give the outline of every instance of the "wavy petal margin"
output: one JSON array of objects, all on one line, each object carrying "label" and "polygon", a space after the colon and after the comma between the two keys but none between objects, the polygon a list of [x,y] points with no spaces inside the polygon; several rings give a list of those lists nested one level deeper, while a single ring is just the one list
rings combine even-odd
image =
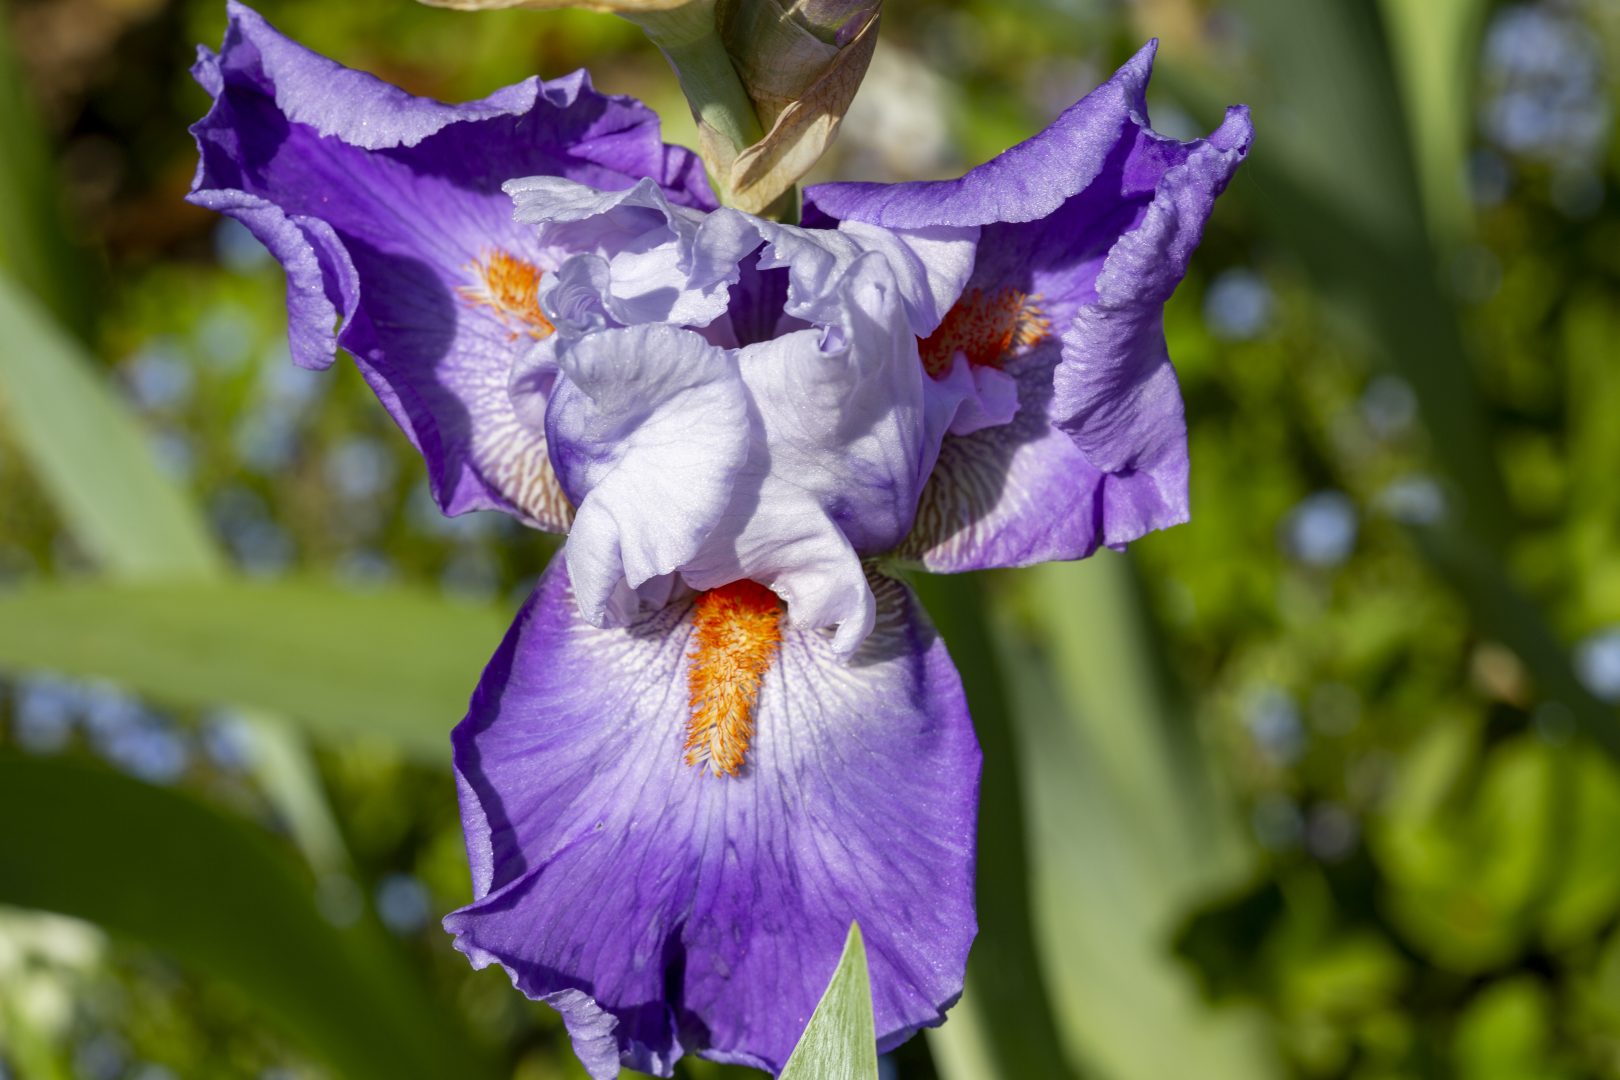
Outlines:
[{"label": "wavy petal margin", "polygon": [[874,579],[879,624],[852,662],[839,661],[821,634],[787,630],[760,692],[749,762],[738,777],[718,777],[683,762],[692,602],[678,601],[621,630],[594,629],[579,616],[562,569],[552,566],[495,655],[453,740],[476,900],[444,921],[475,966],[501,965],[521,991],[560,1010],[590,1074],[606,1080],[623,1065],[667,1077],[682,1052],[777,1071],[783,1066],[837,962],[849,921],[859,919],[868,943],[879,1048],[892,1048],[922,1026],[937,1024],[959,993],[973,935],[974,830],[980,759],[958,677],[942,644],[907,588],[889,579]]},{"label": "wavy petal margin", "polygon": [[656,115],[635,100],[597,94],[583,71],[548,83],[533,78],[478,101],[455,105],[417,98],[363,72],[350,70],[289,40],[243,4],[232,3],[222,51],[201,50],[192,74],[215,100],[207,115],[191,128],[201,156],[189,200],[238,219],[273,252],[287,273],[289,336],[295,362],[314,369],[331,365],[339,346],[349,351],[389,412],[425,457],[437,502],[448,513],[498,508],[542,529],[565,530],[572,512],[551,474],[542,434],[517,422],[506,389],[515,359],[546,327],[531,313],[532,277],[549,266],[531,231],[515,224],[500,184],[509,178],[545,173],[565,175],[600,188],[624,188],[651,176],[676,203],[706,209],[715,205],[692,155],[661,143]]},{"label": "wavy petal margin", "polygon": [[869,223],[892,228],[981,227],[974,269],[966,289],[977,296],[1025,296],[1051,327],[1047,341],[1005,365],[1018,382],[1019,411],[1009,425],[984,425],[947,437],[919,505],[917,526],[901,550],[931,570],[949,572],[1085,557],[1102,544],[1116,547],[1188,518],[1186,433],[1180,396],[1162,332],[1162,307],[1182,277],[1217,197],[1247,153],[1253,134],[1246,109],[1235,107],[1211,137],[1184,143],[1156,134],[1148,124],[1145,96],[1157,43],[1148,43],[1106,83],[1066,111],[1043,132],[956,180],[906,184],[826,184],[806,192],[807,220]]}]

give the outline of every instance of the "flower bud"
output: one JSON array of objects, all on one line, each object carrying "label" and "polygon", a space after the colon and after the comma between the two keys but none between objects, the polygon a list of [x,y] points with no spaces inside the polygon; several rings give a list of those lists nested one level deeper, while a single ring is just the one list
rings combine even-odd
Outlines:
[{"label": "flower bud", "polygon": [[731,202],[756,213],[785,193],[819,158],[832,141],[864,75],[876,44],[881,0],[720,0],[717,13],[723,41],[766,134],[731,162],[729,180]]},{"label": "flower bud", "polygon": [[640,25],[674,66],[697,122],[701,152],[723,202],[760,214],[781,200],[831,143],[865,73],[875,47],[882,0],[422,0],[430,5],[468,10],[521,7],[541,9],[575,7],[614,12]]}]

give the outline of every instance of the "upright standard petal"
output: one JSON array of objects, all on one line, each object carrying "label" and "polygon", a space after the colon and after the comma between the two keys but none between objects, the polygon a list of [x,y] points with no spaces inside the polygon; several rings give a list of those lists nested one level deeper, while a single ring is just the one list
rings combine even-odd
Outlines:
[{"label": "upright standard petal", "polygon": [[564,550],[575,593],[588,621],[598,626],[628,618],[627,594],[654,579],[675,573],[696,558],[730,502],[737,477],[745,465],[751,441],[749,403],[734,357],[687,329],[656,323],[592,333],[558,354],[559,381],[547,409],[547,429],[561,483],[580,508]]},{"label": "upright standard petal", "polygon": [[660,143],[656,115],[630,99],[596,94],[583,72],[548,83],[532,79],[475,102],[455,106],[419,98],[310,52],[280,34],[249,8],[232,2],[224,45],[217,55],[202,49],[193,73],[215,101],[193,130],[201,158],[189,200],[240,219],[277,256],[288,274],[289,337],[297,363],[314,368],[329,366],[339,345],[351,352],[383,403],[424,456],[436,498],[448,514],[495,507],[548,530],[565,528],[572,512],[553,478],[541,432],[518,423],[506,392],[515,358],[552,329],[535,302],[536,283],[557,257],[539,248],[532,231],[514,224],[501,182],[538,173],[567,175],[604,189],[627,188],[644,176],[658,182],[676,203],[705,208],[713,203],[690,155]]},{"label": "upright standard petal", "polygon": [[559,1009],[591,1076],[607,1080],[623,1065],[666,1076],[682,1052],[780,1071],[834,968],[850,921],[858,918],[867,939],[879,1045],[887,1050],[941,1015],[960,993],[967,950],[975,931],[972,902],[974,821],[980,759],[955,670],[911,595],[893,580],[874,581],[880,618],[852,664],[841,663],[822,636],[768,625],[773,651],[757,680],[751,746],[734,776],[689,763],[693,709],[708,650],[729,647],[736,633],[715,633],[704,598],[677,602],[618,630],[597,630],[580,618],[563,573],[552,568],[488,667],[453,743],[476,900],[444,921],[474,965],[500,964],[522,991]]},{"label": "upright standard petal", "polygon": [[1118,547],[1152,530],[1187,520],[1188,464],[1183,407],[1162,326],[1162,308],[1186,272],[1216,198],[1230,179],[1250,138],[1247,116],[1236,114],[1204,144],[1194,147],[1183,162],[1165,171],[1139,224],[1114,244],[1092,286],[1092,294],[1064,333],[1062,359],[1055,373],[1051,417],[1102,474],[1100,504],[1103,543]]},{"label": "upright standard petal", "polygon": [[[1210,139],[1183,143],[1157,135],[1148,124],[1144,95],[1156,46],[1151,42],[1106,83],[1063,114],[1047,130],[957,180],[899,185],[827,184],[807,191],[807,221],[853,221],[909,230],[944,225],[981,227],[973,275],[955,305],[921,347],[935,396],[943,384],[962,381],[959,363],[1004,374],[1016,382],[1017,409],[1004,424],[1007,385],[990,381],[953,418],[906,550],[933,570],[950,571],[1084,557],[1101,544],[1117,546],[1187,518],[1185,429],[1179,394],[1160,328],[1162,306],[1180,279],[1214,201],[1246,154],[1252,134],[1246,111],[1235,108]],[[1142,261],[1129,253],[1158,244],[1148,234],[1174,233],[1168,261],[1151,276],[1124,268]]]},{"label": "upright standard petal", "polygon": [[[875,610],[860,558],[892,549],[907,534],[933,454],[915,335],[930,332],[970,269],[974,230],[933,229],[902,237],[868,226],[842,231],[804,230],[724,209],[697,222],[559,181],[513,185],[527,218],[544,223],[542,235],[564,223],[574,243],[595,242],[601,250],[573,255],[557,272],[542,299],[560,329],[551,347],[562,372],[547,409],[553,460],[567,474],[567,461],[612,461],[627,491],[669,490],[682,476],[707,478],[691,497],[616,499],[610,517],[594,476],[583,472],[564,487],[594,519],[614,527],[571,536],[569,562],[587,619],[603,619],[610,580],[635,588],[642,577],[673,572],[700,591],[745,578],[765,583],[786,601],[795,627],[836,627],[835,648],[848,655],[871,628]],[[638,433],[631,413],[624,424],[580,423],[569,358],[644,348],[653,327],[614,328],[614,322],[643,315],[640,296],[708,297],[744,281],[743,288],[763,288],[773,272],[787,276],[774,316],[748,303],[750,324],[770,323],[769,335],[729,350],[732,378],[747,401],[747,417],[726,434],[717,429],[722,410],[686,411],[687,422],[656,434]],[[619,400],[653,405],[665,393],[651,365],[628,359],[591,364]],[[682,334],[680,351],[701,354],[703,340],[737,340],[729,317],[704,333],[659,326],[662,338]],[[659,557],[631,566],[617,540],[627,536],[659,537]],[[635,276],[632,291],[615,291],[624,251],[653,273]],[[730,494],[717,517],[712,496],[723,480]]]},{"label": "upright standard petal", "polygon": [[[646,179],[626,191],[602,191],[552,175],[508,180],[503,189],[513,199],[517,223],[538,226],[541,246],[574,254],[574,258],[590,257],[605,268],[601,300],[605,314],[622,326],[661,321],[686,326],[706,326],[726,311],[729,285],[736,280],[735,266],[746,251],[720,252],[697,248],[696,237],[706,215],[697,210],[672,204],[656,182]],[[694,265],[700,258],[715,259],[716,265]]]}]

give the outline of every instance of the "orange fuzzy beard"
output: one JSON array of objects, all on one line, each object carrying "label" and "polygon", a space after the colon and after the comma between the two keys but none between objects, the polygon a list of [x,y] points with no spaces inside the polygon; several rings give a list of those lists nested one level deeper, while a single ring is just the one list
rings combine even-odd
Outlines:
[{"label": "orange fuzzy beard", "polygon": [[707,767],[716,776],[736,776],[741,769],[754,731],[753,713],[763,678],[780,649],[782,604],[774,593],[753,581],[743,580],[701,594],[695,603],[688,675],[690,717],[685,745],[686,764]]},{"label": "orange fuzzy beard", "polygon": [[1003,288],[990,295],[976,288],[964,293],[946,315],[938,328],[927,338],[919,340],[919,352],[927,374],[937,378],[949,372],[956,351],[963,352],[970,363],[982,366],[1000,367],[1015,349],[1035,345],[1048,335],[1051,325],[1034,302],[1039,298],[1011,288]]},{"label": "orange fuzzy beard", "polygon": [[458,287],[457,291],[461,297],[474,305],[490,308],[499,320],[511,329],[513,338],[524,332],[537,341],[553,333],[554,326],[543,314],[538,304],[536,290],[543,272],[532,264],[498,249],[491,249],[470,266],[477,276],[477,284]]}]

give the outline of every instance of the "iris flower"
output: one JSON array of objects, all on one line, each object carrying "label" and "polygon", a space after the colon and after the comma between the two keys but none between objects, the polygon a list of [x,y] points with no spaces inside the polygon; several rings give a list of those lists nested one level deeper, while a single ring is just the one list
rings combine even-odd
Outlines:
[{"label": "iris flower", "polygon": [[1181,404],[1160,315],[1251,135],[1239,108],[1207,139],[1181,143],[1152,132],[1143,103],[1152,45],[1040,134],[953,182],[829,185],[807,190],[805,228],[716,207],[694,156],[660,141],[656,117],[636,101],[596,93],[585,74],[524,82],[467,105],[425,101],[305,50],[236,3],[221,52],[202,51],[194,73],[214,104],[193,130],[202,157],[190,200],[241,220],[283,263],[294,361],[321,369],[345,348],[424,460],[443,511],[498,510],[567,539],[485,671],[452,742],[475,899],[444,922],[474,966],[500,965],[521,991],[558,1009],[591,1076],[615,1076],[621,1064],[667,1076],[682,1053],[780,1071],[831,973],[852,919],[865,931],[880,1049],[940,1020],[959,995],[972,936],[974,832],[980,756],[954,666],[912,594],[885,571],[898,559],[943,572],[1077,558],[1187,518],[1187,453]]}]

